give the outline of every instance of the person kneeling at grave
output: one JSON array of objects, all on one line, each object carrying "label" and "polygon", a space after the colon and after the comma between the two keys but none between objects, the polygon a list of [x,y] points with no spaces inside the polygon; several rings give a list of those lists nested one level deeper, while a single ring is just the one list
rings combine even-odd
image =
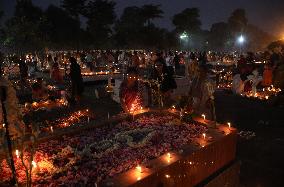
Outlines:
[{"label": "person kneeling at grave", "polygon": [[140,109],[142,105],[142,95],[139,88],[138,77],[138,73],[136,69],[137,68],[131,67],[133,68],[129,68],[127,72],[127,77],[122,83],[120,87],[120,100],[121,106],[126,113],[132,113]]}]

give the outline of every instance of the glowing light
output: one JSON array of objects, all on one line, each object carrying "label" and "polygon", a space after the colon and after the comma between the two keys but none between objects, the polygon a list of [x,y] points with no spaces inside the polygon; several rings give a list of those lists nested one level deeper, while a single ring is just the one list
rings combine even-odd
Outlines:
[{"label": "glowing light", "polygon": [[32,165],[35,169],[37,166],[37,165],[35,161],[32,161]]},{"label": "glowing light", "polygon": [[170,175],[166,174],[165,176],[166,178],[170,178]]},{"label": "glowing light", "polygon": [[167,153],[168,158],[171,158],[171,154],[169,153]]},{"label": "glowing light", "polygon": [[202,135],[204,140],[205,138],[206,140],[206,134],[204,132]]},{"label": "glowing light", "polygon": [[53,126],[50,127],[51,132],[53,132]]},{"label": "glowing light", "polygon": [[207,119],[206,118],[205,114],[202,114],[203,120]]},{"label": "glowing light", "polygon": [[188,37],[188,36],[186,32],[184,32],[179,36],[181,40],[189,38]]},{"label": "glowing light", "polygon": [[231,123],[229,122],[227,123],[229,128],[231,128]]},{"label": "glowing light", "polygon": [[15,152],[15,153],[17,157],[18,159],[19,157],[19,152],[17,148]]},{"label": "glowing light", "polygon": [[245,39],[243,35],[242,35],[238,37],[238,42],[239,44],[243,44],[245,41]]},{"label": "glowing light", "polygon": [[141,173],[142,173],[142,168],[139,164],[136,168],[137,171]]}]

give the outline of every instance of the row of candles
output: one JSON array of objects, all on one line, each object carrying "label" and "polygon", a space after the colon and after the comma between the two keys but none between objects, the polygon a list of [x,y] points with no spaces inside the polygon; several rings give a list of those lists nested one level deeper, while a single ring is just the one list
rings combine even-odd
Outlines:
[{"label": "row of candles", "polygon": [[252,97],[260,99],[264,99],[268,100],[270,96],[274,95],[278,95],[277,94],[282,91],[281,90],[280,88],[276,88],[272,85],[268,87],[261,89],[263,90],[256,93],[248,92],[247,92],[243,94],[241,94],[241,96]]},{"label": "row of candles", "polygon": [[[141,180],[141,174],[143,174],[143,167],[139,164],[138,164],[135,169],[136,169],[137,181]],[[166,153],[163,157],[165,157],[165,161],[168,163],[170,163],[173,157],[171,153],[170,152]],[[202,133],[201,137],[202,135],[201,141],[203,141],[203,142],[207,140],[207,136],[206,133]],[[231,123],[229,122],[227,122],[227,125],[230,132],[231,130]],[[201,115],[203,120],[206,121],[206,118],[205,114],[203,114]],[[205,145],[205,143],[200,143],[201,147],[204,147]],[[170,175],[166,174],[165,175],[166,178],[170,178]],[[173,109],[175,109],[175,106],[172,106]],[[192,165],[192,162],[189,162],[190,165]]]}]

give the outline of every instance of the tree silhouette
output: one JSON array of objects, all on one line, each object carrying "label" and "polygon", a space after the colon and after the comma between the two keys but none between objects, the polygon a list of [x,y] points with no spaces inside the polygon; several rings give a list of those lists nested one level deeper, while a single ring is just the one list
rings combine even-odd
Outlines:
[{"label": "tree silhouette", "polygon": [[226,47],[227,42],[230,38],[230,36],[228,28],[228,24],[224,22],[218,22],[220,23],[216,23],[211,26],[210,32],[208,40],[209,46],[211,49],[219,51],[223,51]]},{"label": "tree silhouette", "polygon": [[95,1],[91,1],[88,3],[86,16],[88,20],[87,21],[87,30],[90,34],[92,37],[94,44],[94,46],[99,47],[106,47],[109,41],[112,31],[111,27],[113,24],[116,18],[115,11],[114,13],[115,2],[106,0],[93,0]]},{"label": "tree silhouette", "polygon": [[53,5],[50,5],[45,12],[45,15],[46,21],[44,25],[46,27],[42,30],[44,31],[46,36],[48,36],[51,46],[59,49],[71,47],[72,48],[77,48],[79,44],[78,45],[78,41],[80,41],[81,33],[80,24],[79,20],[76,19],[70,16],[67,12],[60,8]]},{"label": "tree silhouette", "polygon": [[182,12],[175,15],[174,16],[172,21],[176,28],[176,31],[180,33],[184,32],[185,31],[189,33],[195,33],[200,31],[201,29],[201,23],[200,19],[199,10],[198,8],[186,8],[186,9],[182,11]]},{"label": "tree silhouette", "polygon": [[158,45],[163,46],[164,40],[165,40],[167,31],[165,29],[161,29],[157,27],[151,22],[153,19],[162,17],[163,12],[160,8],[160,5],[156,5],[148,4],[150,5],[145,5],[141,7],[133,6],[125,8],[120,18],[116,23],[115,28],[116,33],[115,38],[118,46],[130,48],[152,48]]},{"label": "tree silhouette", "polygon": [[150,25],[152,20],[156,18],[162,18],[164,12],[160,9],[161,5],[145,4],[147,5],[142,6],[141,11],[142,16],[143,16],[146,21],[148,25]]},{"label": "tree silhouette", "polygon": [[248,23],[248,19],[246,17],[246,13],[244,9],[237,9],[235,10],[234,10],[228,20],[228,23],[230,31],[233,34],[238,34],[245,31]]},{"label": "tree silhouette", "polygon": [[8,46],[17,51],[29,51],[38,49],[42,47],[43,43],[41,36],[40,26],[42,19],[42,10],[38,7],[34,6],[30,0],[18,0],[16,4],[15,9],[14,16],[8,20],[7,20],[6,24],[4,45]]},{"label": "tree silhouette", "polygon": [[85,6],[86,0],[62,0],[61,3],[61,7],[65,9],[68,13],[71,16],[77,19],[79,18],[79,15],[85,15]]}]

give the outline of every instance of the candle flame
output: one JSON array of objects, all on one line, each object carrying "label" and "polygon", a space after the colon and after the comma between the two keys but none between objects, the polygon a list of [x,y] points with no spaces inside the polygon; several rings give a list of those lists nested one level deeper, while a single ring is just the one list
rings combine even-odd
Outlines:
[{"label": "candle flame", "polygon": [[142,168],[139,164],[136,168],[138,172],[142,173]]},{"label": "candle flame", "polygon": [[231,128],[231,123],[230,122],[226,123],[228,124],[229,128]]},{"label": "candle flame", "polygon": [[35,169],[37,166],[37,165],[35,161],[32,161],[32,165]]},{"label": "candle flame", "polygon": [[171,158],[171,154],[169,153],[167,153],[168,158]]},{"label": "candle flame", "polygon": [[18,159],[19,157],[19,152],[17,148],[15,152],[15,153],[17,157]]},{"label": "candle flame", "polygon": [[205,120],[206,119],[205,114],[202,114],[203,119]]},{"label": "candle flame", "polygon": [[202,135],[204,140],[205,138],[206,140],[206,134],[204,132]]}]

